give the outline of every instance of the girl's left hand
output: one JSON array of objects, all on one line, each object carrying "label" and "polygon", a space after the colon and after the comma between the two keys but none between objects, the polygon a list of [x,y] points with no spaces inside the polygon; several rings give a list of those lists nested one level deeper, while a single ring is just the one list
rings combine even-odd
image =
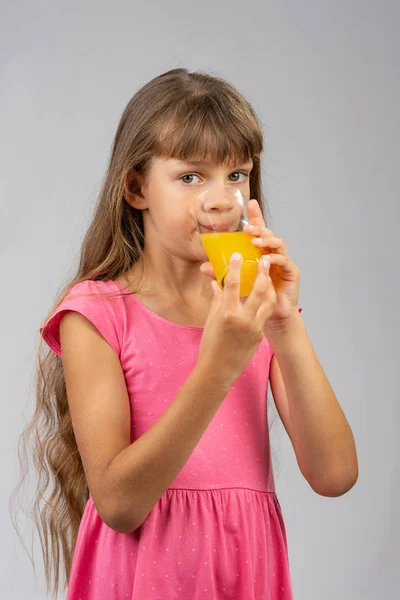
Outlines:
[{"label": "girl's left hand", "polygon": [[[263,254],[269,254],[271,267],[270,268],[270,274],[276,293],[276,302],[274,311],[265,325],[271,326],[275,323],[281,323],[297,314],[298,316],[298,303],[300,279],[300,272],[298,268],[290,259],[286,245],[283,239],[275,237],[272,231],[266,228],[259,204],[256,199],[249,200],[249,220],[251,224],[244,227],[244,232],[254,237],[252,242],[256,247],[260,248]],[[201,265],[200,270],[205,274],[212,278],[216,279],[214,271],[210,262],[206,262]]]}]

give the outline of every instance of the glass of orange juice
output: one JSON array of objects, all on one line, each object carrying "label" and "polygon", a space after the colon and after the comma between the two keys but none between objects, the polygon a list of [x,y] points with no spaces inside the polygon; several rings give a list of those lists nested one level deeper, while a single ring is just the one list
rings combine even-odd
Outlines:
[{"label": "glass of orange juice", "polygon": [[195,199],[193,206],[193,216],[205,251],[213,267],[219,285],[223,288],[231,255],[235,252],[239,252],[243,257],[241,273],[240,292],[241,297],[248,296],[253,286],[258,270],[258,263],[262,255],[261,250],[252,244],[253,237],[243,231],[244,225],[249,224],[248,215],[248,201],[239,189],[229,186],[215,186],[206,190]]}]

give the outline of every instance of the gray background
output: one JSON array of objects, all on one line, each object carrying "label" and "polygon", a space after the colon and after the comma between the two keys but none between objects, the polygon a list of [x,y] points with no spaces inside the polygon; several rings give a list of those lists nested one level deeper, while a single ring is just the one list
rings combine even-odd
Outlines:
[{"label": "gray background", "polygon": [[[1,5],[0,182],[1,221],[0,242],[2,342],[1,371],[3,412],[0,451],[2,457],[0,578],[1,598],[34,600],[46,597],[39,553],[37,578],[13,531],[8,512],[8,497],[16,477],[15,443],[29,409],[39,325],[52,304],[55,295],[77,260],[79,243],[87,225],[106,164],[111,143],[122,109],[135,91],[155,75],[177,66],[215,71],[233,82],[250,100],[261,117],[266,133],[265,190],[273,218],[271,226],[285,241],[302,275],[300,300],[311,340],[353,429],[359,453],[360,477],[356,487],[341,499],[317,497],[300,474],[290,443],[280,423],[273,426],[272,440],[276,455],[277,485],[287,527],[295,600],[396,600],[399,596],[400,556],[398,455],[399,396],[395,366],[398,361],[399,308],[398,255],[399,195],[398,191],[400,122],[399,45],[400,8],[396,1],[366,2],[362,0],[297,0],[229,2],[204,0],[196,4],[181,0],[154,3],[90,1],[2,0]],[[24,527],[29,545],[30,528]]]}]

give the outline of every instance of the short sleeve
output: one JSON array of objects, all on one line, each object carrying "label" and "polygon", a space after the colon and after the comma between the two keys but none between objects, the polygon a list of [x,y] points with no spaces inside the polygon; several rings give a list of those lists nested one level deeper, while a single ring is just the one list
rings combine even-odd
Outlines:
[{"label": "short sleeve", "polygon": [[84,281],[72,286],[64,299],[40,330],[46,343],[57,355],[61,356],[61,352],[59,328],[62,317],[67,311],[74,311],[78,312],[87,318],[97,329],[119,356],[121,348],[118,321],[118,314],[116,302],[113,298],[104,295],[111,292],[106,287],[106,282],[100,281]]}]

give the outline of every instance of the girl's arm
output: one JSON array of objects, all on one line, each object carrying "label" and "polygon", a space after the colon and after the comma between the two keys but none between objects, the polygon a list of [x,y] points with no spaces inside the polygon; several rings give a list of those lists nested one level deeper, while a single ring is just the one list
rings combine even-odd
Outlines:
[{"label": "girl's arm", "polygon": [[79,313],[71,311],[65,314],[60,324],[60,337],[66,386],[73,427],[91,495],[101,518],[112,528],[123,533],[131,532],[140,526],[159,499],[175,479],[189,458],[230,389],[238,374],[213,375],[212,369],[197,365],[188,378],[179,393],[157,422],[134,443],[130,444],[130,414],[128,394],[121,365],[116,353],[91,323]]},{"label": "girl's arm", "polygon": [[275,352],[271,365],[270,381],[272,393],[280,416],[293,445],[300,470],[315,492],[325,496],[339,496],[349,491],[358,479],[358,463],[353,434],[326,376],[315,353],[301,317],[297,314],[283,325],[268,330],[268,339]]}]

